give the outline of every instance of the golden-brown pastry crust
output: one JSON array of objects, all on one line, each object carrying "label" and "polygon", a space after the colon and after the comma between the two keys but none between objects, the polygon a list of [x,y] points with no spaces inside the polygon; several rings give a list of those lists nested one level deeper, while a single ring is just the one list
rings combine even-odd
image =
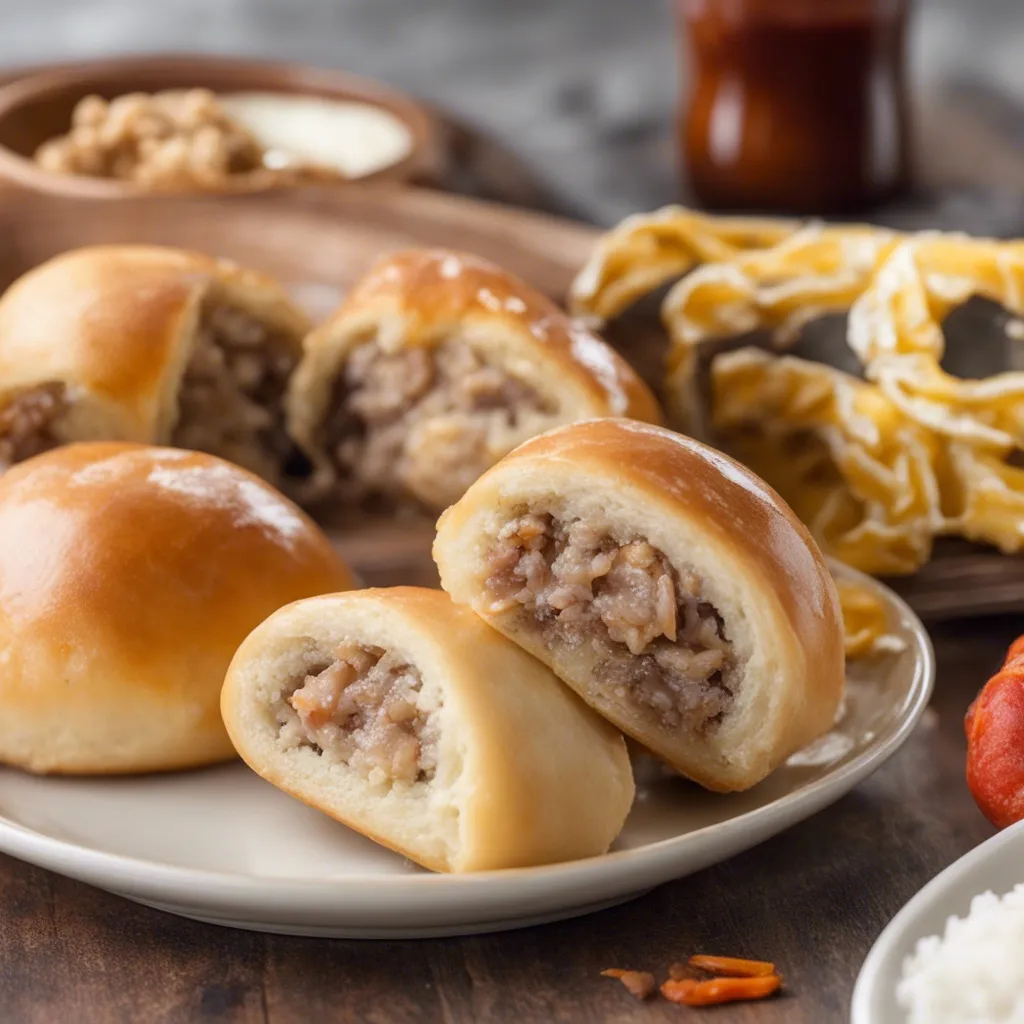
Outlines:
[{"label": "golden-brown pastry crust", "polygon": [[[549,670],[440,591],[408,586],[331,595],[300,601],[276,613],[242,644],[229,670],[222,695],[222,715],[239,752],[255,771],[278,787],[388,847],[435,871],[465,871],[527,866],[602,854],[622,827],[635,791],[623,737],[576,698]],[[422,676],[424,689],[436,694],[441,727],[435,777],[431,782],[375,788],[343,763],[328,764],[311,747],[287,748],[277,745],[280,726],[267,700],[283,691],[301,665],[294,657],[311,642],[329,652],[344,640],[398,651]]]},{"label": "golden-brown pastry crust", "polygon": [[[440,519],[433,553],[446,590],[544,661],[595,707],[688,776],[712,789],[744,789],[758,781],[786,757],[830,727],[843,689],[843,633],[836,589],[823,559],[808,531],[770,487],[742,466],[713,449],[659,427],[612,419],[566,426],[524,444],[477,481]],[[485,558],[497,530],[523,507],[546,501],[609,518],[621,532],[651,541],[677,569],[693,568],[706,584],[707,599],[717,606],[736,645],[746,649],[746,693],[716,735],[721,748],[704,753],[685,736],[654,735],[638,718],[622,714],[580,674],[579,655],[563,651],[553,659],[541,638],[517,627],[514,612],[494,611],[483,586],[489,572]]]},{"label": "golden-brown pastry crust", "polygon": [[353,586],[351,574],[320,530],[297,507],[256,476],[211,455],[111,442],[69,445],[24,462],[0,477],[0,760],[38,772],[109,773],[168,770],[213,762],[234,756],[218,712],[219,687],[234,651],[250,630],[275,609],[298,598]]},{"label": "golden-brown pastry crust", "polygon": [[452,335],[470,336],[470,345],[496,364],[508,367],[555,406],[551,424],[601,416],[624,416],[650,422],[661,422],[662,414],[655,397],[626,361],[593,332],[573,320],[545,296],[497,266],[477,256],[445,250],[414,250],[386,256],[358,283],[339,310],[305,340],[303,360],[292,379],[288,402],[288,430],[317,462],[325,460],[318,434],[330,401],[333,383],[351,350],[374,336],[388,353],[418,346],[433,347]]},{"label": "golden-brown pastry crust", "polygon": [[45,382],[58,381],[66,385],[72,408],[56,428],[62,441],[124,440],[148,443],[167,443],[177,415],[176,395],[191,351],[200,304],[206,296],[224,299],[263,318],[298,348],[310,324],[276,282],[258,273],[196,252],[152,246],[112,245],[77,249],[53,258],[19,278],[0,299],[0,395]]}]

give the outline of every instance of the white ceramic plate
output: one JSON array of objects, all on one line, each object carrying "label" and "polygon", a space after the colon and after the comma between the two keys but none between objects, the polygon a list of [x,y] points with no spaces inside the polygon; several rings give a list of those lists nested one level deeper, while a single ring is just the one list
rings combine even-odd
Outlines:
[{"label": "white ceramic plate", "polygon": [[932,649],[921,624],[901,600],[872,583],[887,598],[893,631],[905,641],[906,650],[851,665],[845,707],[835,729],[750,792],[726,796],[707,793],[645,762],[638,764],[638,798],[623,833],[607,856],[546,867],[455,876],[431,875],[274,789],[239,764],[175,775],[114,779],[38,778],[10,769],[0,771],[0,850],[147,905],[208,922],[279,933],[351,937],[410,937],[491,931],[573,916],[627,899],[668,880],[692,873],[763,841],[838,799],[892,756],[908,736],[928,701],[934,674]]},{"label": "white ceramic plate", "polygon": [[873,946],[860,972],[853,995],[851,1024],[905,1024],[906,1012],[900,1009],[896,1000],[896,986],[901,976],[904,959],[911,954],[921,938],[943,933],[949,916],[963,917],[968,913],[973,896],[989,890],[1001,896],[1024,881],[1024,821],[987,840],[942,872],[909,901],[890,923]]}]

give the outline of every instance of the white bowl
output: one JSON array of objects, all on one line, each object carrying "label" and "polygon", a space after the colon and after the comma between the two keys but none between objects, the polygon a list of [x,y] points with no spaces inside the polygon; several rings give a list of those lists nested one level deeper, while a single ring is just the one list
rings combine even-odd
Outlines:
[{"label": "white bowl", "polygon": [[896,991],[905,958],[912,953],[920,939],[933,935],[942,935],[949,916],[965,917],[974,896],[989,890],[1000,896],[1024,881],[1024,821],[991,838],[944,870],[909,901],[887,926],[868,954],[857,980],[852,1001],[851,1024],[905,1024],[906,1014],[896,1002]]}]

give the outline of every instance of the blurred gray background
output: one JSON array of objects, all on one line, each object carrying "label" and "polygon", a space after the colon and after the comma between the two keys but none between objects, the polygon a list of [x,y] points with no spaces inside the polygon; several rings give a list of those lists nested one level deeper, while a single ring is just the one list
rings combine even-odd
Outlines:
[{"label": "blurred gray background", "polygon": [[[675,197],[671,132],[680,71],[671,0],[81,0],[0,0],[0,61],[7,65],[138,51],[196,51],[264,56],[331,66],[385,79],[434,101],[488,131],[527,160],[573,209],[602,223]],[[924,179],[943,185],[969,185],[1002,190],[1014,204],[1024,188],[1024,0],[919,0],[912,46],[912,75]]]}]

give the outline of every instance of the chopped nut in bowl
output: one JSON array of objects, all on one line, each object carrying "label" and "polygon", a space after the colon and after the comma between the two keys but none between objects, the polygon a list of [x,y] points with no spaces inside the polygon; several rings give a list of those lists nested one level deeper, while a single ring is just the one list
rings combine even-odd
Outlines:
[{"label": "chopped nut in bowl", "polygon": [[87,198],[113,198],[152,193],[238,193],[305,184],[323,184],[353,180],[428,181],[438,177],[444,162],[440,126],[425,107],[384,87],[335,72],[218,58],[156,58],[101,61],[26,76],[0,88],[0,176],[41,191]]},{"label": "chopped nut in bowl", "polygon": [[34,153],[35,163],[48,172],[132,181],[151,191],[187,191],[221,186],[228,178],[238,175],[266,175],[269,183],[284,176],[293,177],[293,173],[283,168],[272,170],[264,164],[264,150],[256,139],[225,112],[212,90],[168,90],[153,94],[128,93],[109,101],[97,95],[85,96],[74,108],[70,132],[44,142]]}]

